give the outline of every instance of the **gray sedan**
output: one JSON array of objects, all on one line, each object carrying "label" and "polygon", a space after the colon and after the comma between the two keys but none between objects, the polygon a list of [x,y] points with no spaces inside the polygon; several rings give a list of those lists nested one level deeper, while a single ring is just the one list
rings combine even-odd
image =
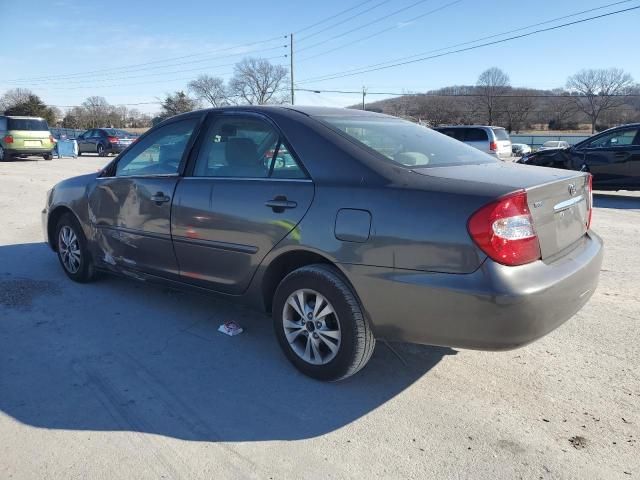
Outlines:
[{"label": "gray sedan", "polygon": [[174,117],[151,129],[98,173],[72,178],[57,184],[49,193],[43,215],[44,233],[67,275],[76,282],[90,282],[100,270],[142,280],[224,295],[272,313],[276,337],[289,360],[306,375],[325,380],[343,379],[363,368],[373,353],[376,338],[473,349],[504,350],[519,347],[546,334],[574,315],[595,292],[602,258],[602,241],[591,229],[591,176],[586,173],[503,163],[442,134],[393,117],[354,110],[288,107],[236,107],[193,112]]}]

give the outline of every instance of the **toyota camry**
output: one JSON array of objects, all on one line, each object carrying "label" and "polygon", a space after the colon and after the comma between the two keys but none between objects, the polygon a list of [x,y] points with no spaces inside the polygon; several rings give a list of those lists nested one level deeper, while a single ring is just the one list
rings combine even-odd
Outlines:
[{"label": "toyota camry", "polygon": [[592,210],[590,173],[505,163],[431,129],[389,116],[348,109],[248,106],[196,111],[170,118],[147,132],[99,172],[65,180],[50,190],[43,213],[44,234],[67,276],[78,283],[92,280],[98,272],[119,273],[131,278],[219,294],[270,312],[281,349],[295,367],[314,378],[338,381],[365,367],[378,339],[485,350],[509,350],[530,343],[567,321],[587,302],[597,285],[603,251],[602,240],[590,229]]}]

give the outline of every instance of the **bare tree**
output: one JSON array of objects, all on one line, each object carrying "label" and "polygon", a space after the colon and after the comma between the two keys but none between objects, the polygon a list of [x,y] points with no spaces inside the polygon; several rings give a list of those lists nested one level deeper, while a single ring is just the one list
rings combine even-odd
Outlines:
[{"label": "bare tree", "polygon": [[602,113],[621,106],[625,104],[625,98],[620,96],[627,94],[633,84],[632,76],[620,69],[611,68],[609,69],[593,69],[583,70],[568,78],[566,86],[569,90],[578,94],[573,98],[578,109],[585,113],[591,122],[592,133],[595,133],[597,120]]},{"label": "bare tree", "polygon": [[6,91],[0,98],[0,113],[2,113],[6,110],[29,101],[29,97],[35,95],[31,90],[22,88],[16,88]]},{"label": "bare tree", "polygon": [[193,93],[196,98],[207,102],[214,107],[219,107],[227,105],[229,103],[227,99],[228,95],[227,90],[224,84],[224,80],[218,77],[214,77],[207,75],[202,75],[188,83],[188,90]]},{"label": "bare tree", "polygon": [[265,59],[253,58],[246,58],[234,66],[234,75],[229,83],[229,92],[234,102],[258,105],[273,103],[285,103],[289,98],[287,94],[281,95],[281,87],[288,77],[288,70],[284,67],[280,65],[274,65]]},{"label": "bare tree", "polygon": [[485,113],[488,125],[492,125],[497,118],[502,101],[501,97],[506,94],[510,87],[510,81],[508,75],[500,69],[496,67],[492,67],[483,72],[479,77],[476,86],[476,92],[479,94],[478,101]]},{"label": "bare tree", "polygon": [[419,117],[427,121],[430,125],[435,127],[446,124],[456,124],[459,122],[460,112],[456,105],[455,98],[451,97],[429,95],[425,95],[418,99]]},{"label": "bare tree", "polygon": [[526,124],[527,120],[535,105],[534,100],[535,92],[530,90],[522,89],[514,89],[508,94],[511,95],[503,100],[504,110],[508,123],[508,129],[510,133],[514,130],[517,134]]},{"label": "bare tree", "polygon": [[111,106],[104,97],[98,96],[90,96],[83,102],[82,106],[85,112],[85,117],[88,123],[87,127],[98,127],[109,126],[109,115],[111,111]]}]

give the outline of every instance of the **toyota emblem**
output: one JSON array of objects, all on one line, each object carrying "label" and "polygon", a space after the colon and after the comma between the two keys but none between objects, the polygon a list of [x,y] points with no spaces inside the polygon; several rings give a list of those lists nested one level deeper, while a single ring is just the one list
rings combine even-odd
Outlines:
[{"label": "toyota emblem", "polygon": [[570,195],[570,196],[574,196],[576,193],[576,188],[574,184],[569,184],[568,187],[568,191]]}]

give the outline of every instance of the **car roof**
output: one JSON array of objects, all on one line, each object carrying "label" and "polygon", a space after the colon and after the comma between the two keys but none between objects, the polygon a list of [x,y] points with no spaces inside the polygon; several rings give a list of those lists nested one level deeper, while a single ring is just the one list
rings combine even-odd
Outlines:
[{"label": "car roof", "polygon": [[14,119],[34,120],[45,120],[41,117],[25,116],[24,116],[4,115],[3,114],[4,117]]},{"label": "car roof", "polygon": [[479,125],[473,124],[475,125],[451,125],[435,127],[439,129],[442,128],[455,128],[453,129],[460,128],[479,128],[500,129],[504,129],[504,127],[495,126]]},{"label": "car roof", "polygon": [[388,115],[364,110],[345,108],[290,105],[240,105],[238,106],[230,106],[224,107],[203,109],[178,115],[170,118],[174,119],[179,117],[183,118],[204,113],[213,112],[244,112],[265,113],[276,112],[281,115],[290,116],[301,114],[311,117],[322,116],[341,116],[364,117],[391,118],[398,118]]}]

